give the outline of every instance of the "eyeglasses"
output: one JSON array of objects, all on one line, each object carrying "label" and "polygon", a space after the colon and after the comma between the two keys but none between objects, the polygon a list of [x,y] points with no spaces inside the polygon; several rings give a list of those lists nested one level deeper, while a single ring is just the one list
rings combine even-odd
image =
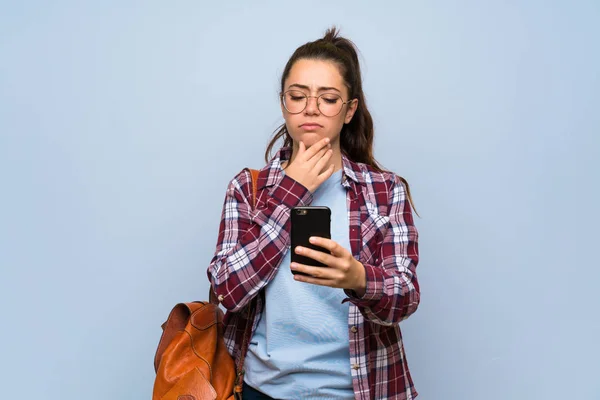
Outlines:
[{"label": "eyeglasses", "polygon": [[322,114],[328,117],[332,117],[338,115],[341,111],[344,105],[351,102],[352,100],[344,102],[341,96],[331,93],[325,93],[318,96],[307,96],[304,92],[295,90],[288,90],[281,95],[283,105],[288,112],[292,114],[298,114],[304,111],[308,104],[308,98],[317,98],[317,107]]}]

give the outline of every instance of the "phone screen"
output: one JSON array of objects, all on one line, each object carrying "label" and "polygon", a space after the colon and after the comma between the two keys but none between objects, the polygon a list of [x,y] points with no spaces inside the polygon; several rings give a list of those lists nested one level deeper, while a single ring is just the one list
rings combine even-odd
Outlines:
[{"label": "phone screen", "polygon": [[[331,210],[325,206],[307,206],[303,207],[294,207],[291,211],[291,261],[312,266],[327,266],[309,257],[301,256],[295,253],[295,247],[300,246],[326,252],[326,250],[309,242],[310,236],[315,236],[327,238],[331,238],[330,226],[331,220]],[[291,271],[294,273],[300,273],[296,271]]]}]

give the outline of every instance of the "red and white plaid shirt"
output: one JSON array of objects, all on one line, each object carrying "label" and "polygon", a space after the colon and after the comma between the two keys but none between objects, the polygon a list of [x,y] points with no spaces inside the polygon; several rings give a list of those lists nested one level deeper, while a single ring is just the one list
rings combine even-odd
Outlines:
[{"label": "red and white plaid shirt", "polygon": [[[418,307],[420,294],[416,273],[418,261],[418,238],[405,188],[398,176],[390,172],[377,172],[367,165],[353,162],[343,155],[342,185],[346,188],[351,252],[364,266],[366,271],[366,293],[359,298],[353,290],[344,290],[350,305],[348,319],[350,359],[352,379],[356,400],[387,399],[410,400],[417,396],[407,365],[399,323],[411,315]],[[252,182],[249,170],[242,170],[229,184],[226,193],[215,254],[208,268],[208,276],[222,305],[228,310],[225,317],[225,341],[229,351],[236,360],[240,357],[242,339],[249,318],[252,318],[253,333],[263,308],[264,296],[259,294],[273,278],[290,246],[290,211],[292,207],[311,205],[312,193],[298,182],[283,174],[281,161],[290,159],[291,148],[282,148],[269,164],[260,171],[257,186],[256,208],[252,209]]]}]

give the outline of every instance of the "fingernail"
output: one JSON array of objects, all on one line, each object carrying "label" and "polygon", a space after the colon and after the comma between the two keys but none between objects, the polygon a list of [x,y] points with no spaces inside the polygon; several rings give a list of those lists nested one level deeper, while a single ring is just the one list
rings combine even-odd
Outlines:
[{"label": "fingernail", "polygon": [[309,239],[310,243],[316,243],[317,241],[318,240],[314,237],[310,237]]}]

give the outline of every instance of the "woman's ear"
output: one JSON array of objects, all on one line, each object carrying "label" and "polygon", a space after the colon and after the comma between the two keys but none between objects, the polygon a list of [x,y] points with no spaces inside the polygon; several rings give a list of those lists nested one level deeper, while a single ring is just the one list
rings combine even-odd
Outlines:
[{"label": "woman's ear", "polygon": [[349,105],[346,112],[344,123],[346,124],[350,123],[358,107],[358,99],[354,99],[347,105]]}]

